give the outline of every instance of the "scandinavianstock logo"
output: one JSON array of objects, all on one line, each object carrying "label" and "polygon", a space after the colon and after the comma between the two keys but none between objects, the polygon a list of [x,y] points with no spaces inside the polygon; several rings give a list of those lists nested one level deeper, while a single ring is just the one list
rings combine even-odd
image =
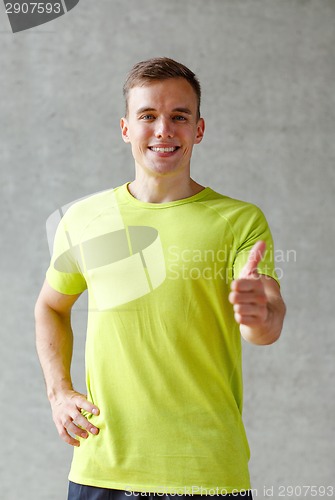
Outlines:
[{"label": "scandinavianstock logo", "polygon": [[63,15],[73,9],[78,4],[80,0],[55,0],[39,1],[35,2],[22,0],[18,1],[12,0],[10,1],[4,0],[5,8],[5,12],[7,13],[13,33],[33,28],[53,20]]},{"label": "scandinavianstock logo", "polygon": [[[105,311],[122,305],[151,293],[165,281],[166,275],[165,259],[161,240],[157,229],[147,226],[129,226],[124,221],[113,190],[107,190],[108,198],[108,208],[106,208],[104,196],[96,198],[94,207],[101,215],[97,224],[86,223],[84,234],[80,224],[76,225],[72,222],[71,231],[64,222],[63,216],[75,202],[70,203],[55,211],[48,219],[46,224],[47,234],[50,252],[53,256],[53,264],[54,270],[64,275],[68,273],[75,274],[79,271],[83,274],[91,292],[91,307],[94,301],[97,311]],[[58,243],[54,249],[54,241],[58,227]],[[98,220],[93,217],[93,221]]]}]

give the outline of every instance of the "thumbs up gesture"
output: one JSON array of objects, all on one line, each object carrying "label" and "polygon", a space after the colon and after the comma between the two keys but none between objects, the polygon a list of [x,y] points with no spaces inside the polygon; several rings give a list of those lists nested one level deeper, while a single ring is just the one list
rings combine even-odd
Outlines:
[{"label": "thumbs up gesture", "polygon": [[268,302],[264,284],[264,277],[258,273],[258,265],[264,255],[266,248],[266,243],[263,241],[258,241],[253,247],[249,254],[248,260],[241,272],[239,278],[231,283],[231,292],[229,295],[229,300],[233,305],[235,320],[241,325],[245,325],[253,328],[265,325],[267,321],[269,310],[267,306]]}]

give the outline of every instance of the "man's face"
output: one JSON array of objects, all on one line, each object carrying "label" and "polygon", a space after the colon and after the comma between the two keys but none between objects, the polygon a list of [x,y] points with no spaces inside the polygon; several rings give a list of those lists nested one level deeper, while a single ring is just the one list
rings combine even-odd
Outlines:
[{"label": "man's face", "polygon": [[191,85],[184,78],[174,78],[161,81],[157,81],[141,87],[135,87],[130,90],[128,100],[128,116],[121,119],[121,127],[123,140],[131,145],[137,171],[140,169],[143,173],[156,176],[169,176],[185,172],[189,177],[190,163],[193,145],[201,142],[204,132],[204,122],[202,118],[198,119],[197,112],[197,97]]}]

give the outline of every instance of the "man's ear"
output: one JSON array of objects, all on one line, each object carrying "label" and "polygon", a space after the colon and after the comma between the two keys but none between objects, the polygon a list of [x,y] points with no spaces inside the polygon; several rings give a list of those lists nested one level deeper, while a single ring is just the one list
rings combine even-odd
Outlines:
[{"label": "man's ear", "polygon": [[124,117],[120,119],[120,124],[122,135],[122,139],[123,137],[124,142],[129,143],[130,141],[128,133],[128,123],[126,118]]},{"label": "man's ear", "polygon": [[201,118],[198,120],[197,127],[197,131],[195,139],[195,144],[199,144],[202,140],[204,135],[205,129],[205,122],[203,118]]}]

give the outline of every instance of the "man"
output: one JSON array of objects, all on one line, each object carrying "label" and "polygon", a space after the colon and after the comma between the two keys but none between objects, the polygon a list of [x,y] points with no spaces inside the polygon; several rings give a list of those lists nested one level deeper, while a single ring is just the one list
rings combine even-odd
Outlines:
[{"label": "man", "polygon": [[[285,310],[273,265],[273,246],[270,232],[262,212],[253,205],[229,198],[197,183],[189,176],[193,145],[201,143],[206,125],[200,114],[200,84],[192,71],[169,58],[157,58],[134,65],[124,85],[126,112],[121,121],[122,139],[130,144],[135,162],[135,179],[123,186],[96,194],[74,204],[63,217],[56,234],[53,257],[36,306],[37,348],[45,378],[54,421],[61,439],[75,447],[70,476],[69,499],[107,499],[144,494],[225,495],[240,498],[251,497],[248,467],[249,449],[242,421],[241,337],[254,344],[270,344],[277,340],[281,331]],[[71,307],[87,287],[89,296],[86,359],[87,396],[77,393],[72,385],[70,371],[72,348]]]}]

